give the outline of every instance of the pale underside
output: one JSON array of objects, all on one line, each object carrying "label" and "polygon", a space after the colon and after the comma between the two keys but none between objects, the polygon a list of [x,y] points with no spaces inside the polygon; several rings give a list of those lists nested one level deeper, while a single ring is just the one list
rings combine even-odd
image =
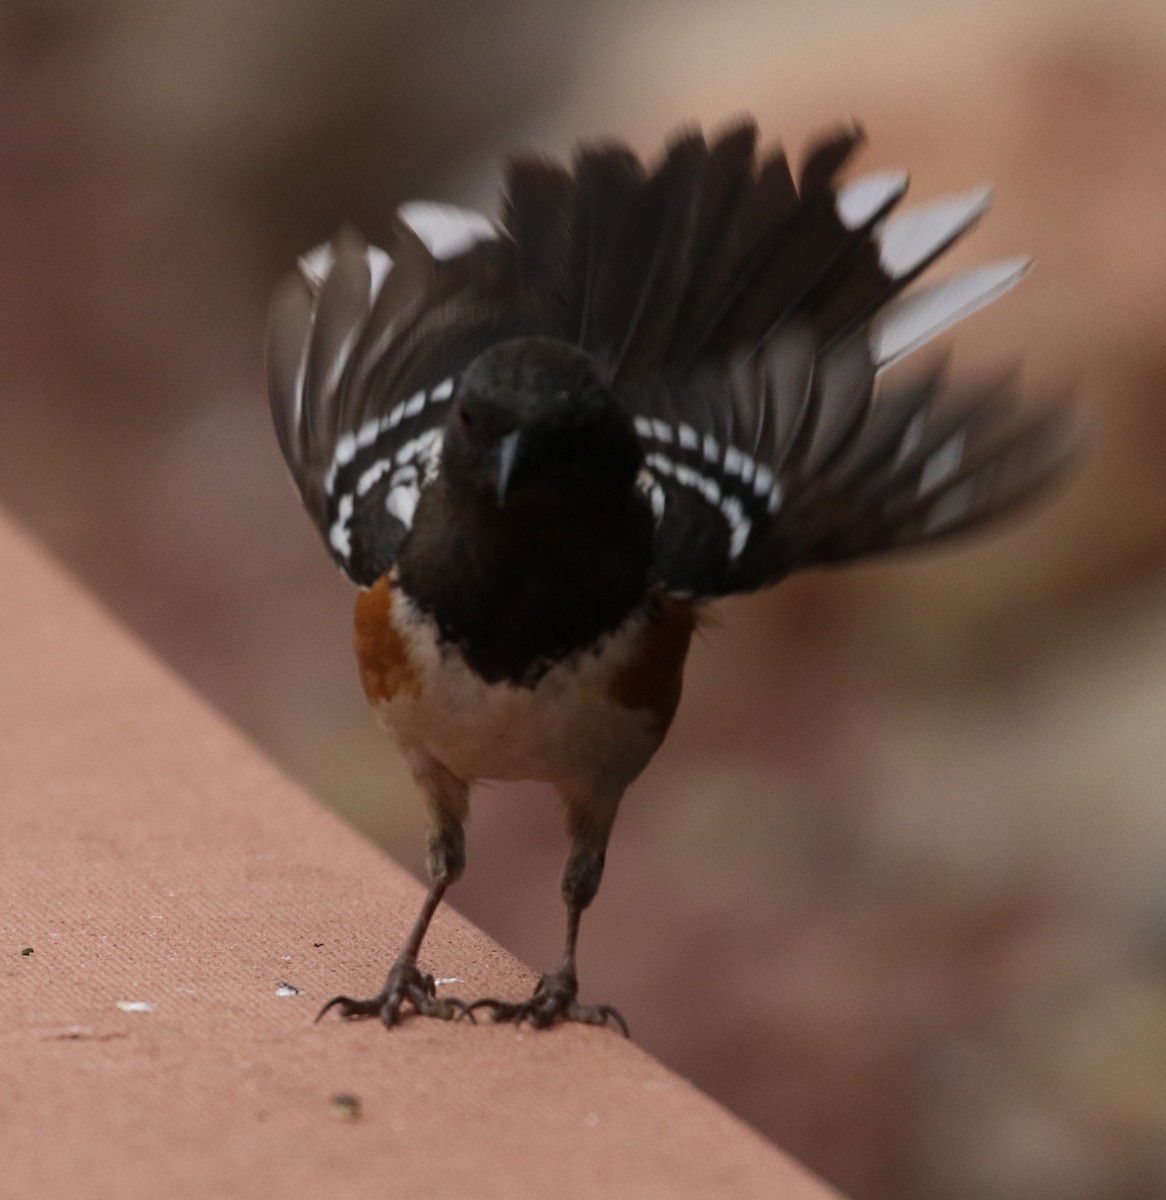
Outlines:
[{"label": "pale underside", "polygon": [[424,759],[434,760],[462,782],[535,780],[553,783],[563,795],[604,795],[617,798],[647,764],[667,732],[650,709],[630,709],[613,695],[613,682],[634,653],[636,637],[647,619],[643,613],[633,614],[619,629],[545,673],[534,686],[486,682],[466,665],[462,657],[440,643],[435,624],[398,593],[388,618],[403,640],[417,688],[401,688],[376,704],[378,714],[416,770],[425,766]]}]

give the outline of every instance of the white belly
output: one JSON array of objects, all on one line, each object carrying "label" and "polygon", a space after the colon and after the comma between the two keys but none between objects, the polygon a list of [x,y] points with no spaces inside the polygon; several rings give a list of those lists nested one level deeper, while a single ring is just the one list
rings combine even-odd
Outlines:
[{"label": "white belly", "polygon": [[420,689],[402,689],[378,706],[381,717],[408,753],[423,750],[463,781],[532,779],[554,783],[561,787],[620,792],[640,773],[657,748],[663,733],[649,710],[630,710],[611,697],[610,682],[631,654],[632,640],[645,618],[636,615],[591,651],[551,669],[534,687],[484,682],[456,655],[441,653],[433,623],[405,602],[397,602],[390,618],[406,645],[411,668],[420,681]]}]

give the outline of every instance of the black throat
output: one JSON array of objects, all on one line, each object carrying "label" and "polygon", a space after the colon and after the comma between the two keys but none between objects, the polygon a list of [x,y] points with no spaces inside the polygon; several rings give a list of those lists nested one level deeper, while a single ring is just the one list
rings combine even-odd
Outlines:
[{"label": "black throat", "polygon": [[614,495],[606,489],[532,490],[503,507],[471,505],[457,497],[439,480],[424,490],[411,531],[398,557],[398,582],[413,601],[436,621],[442,641],[459,648],[468,665],[486,681],[533,686],[554,663],[589,648],[643,604],[648,584],[654,523],[647,500],[633,487]]}]

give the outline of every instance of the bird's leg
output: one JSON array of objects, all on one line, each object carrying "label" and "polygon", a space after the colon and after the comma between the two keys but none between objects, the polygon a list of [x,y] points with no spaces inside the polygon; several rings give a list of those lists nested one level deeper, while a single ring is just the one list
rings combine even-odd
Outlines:
[{"label": "bird's leg", "polygon": [[344,995],[334,997],[318,1012],[317,1021],[334,1007],[346,1018],[378,1017],[390,1028],[403,1019],[402,1007],[406,999],[417,1014],[448,1019],[467,1013],[468,1005],[453,997],[436,998],[434,977],[418,968],[418,953],[433,917],[448,887],[460,877],[465,867],[464,824],[468,788],[438,764],[428,761],[415,773],[427,799],[434,826],[428,840],[427,865],[431,883],[427,895],[412,929],[397,957],[380,992],[371,998],[361,1000]]},{"label": "bird's leg", "polygon": [[567,931],[563,960],[558,969],[541,977],[531,997],[523,1002],[515,1003],[489,999],[480,1000],[468,1006],[468,1013],[480,1008],[489,1009],[494,1021],[528,1022],[536,1028],[544,1028],[563,1021],[602,1025],[613,1022],[628,1036],[627,1024],[619,1011],[609,1005],[582,1005],[577,1002],[578,984],[576,964],[576,949],[581,915],[597,894],[604,867],[606,846],[619,797],[608,805],[575,806],[567,797],[568,823],[572,838],[572,849],[562,877],[561,891],[567,910]]}]

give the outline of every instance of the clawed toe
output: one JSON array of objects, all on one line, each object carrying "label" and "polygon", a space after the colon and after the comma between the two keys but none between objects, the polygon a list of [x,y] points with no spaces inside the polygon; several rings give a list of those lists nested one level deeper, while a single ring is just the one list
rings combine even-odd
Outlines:
[{"label": "clawed toe", "polygon": [[459,1019],[464,1016],[473,1021],[472,1006],[455,997],[436,998],[434,978],[430,975],[421,973],[413,961],[399,961],[391,971],[382,992],[368,999],[357,999],[344,995],[334,997],[323,1006],[315,1018],[317,1022],[335,1007],[342,1018],[353,1020],[377,1017],[390,1029],[404,1018],[403,1004],[407,1001],[417,1015],[434,1017],[445,1020]]},{"label": "clawed toe", "polygon": [[580,1005],[576,1000],[577,986],[573,978],[557,974],[543,977],[532,996],[524,1002],[509,1002],[491,998],[481,999],[464,1006],[464,1014],[472,1020],[476,1010],[488,1010],[493,1022],[529,1023],[535,1028],[547,1028],[557,1023],[573,1022],[601,1026],[611,1023],[617,1026],[626,1038],[630,1036],[626,1021],[617,1009],[609,1005]]}]

